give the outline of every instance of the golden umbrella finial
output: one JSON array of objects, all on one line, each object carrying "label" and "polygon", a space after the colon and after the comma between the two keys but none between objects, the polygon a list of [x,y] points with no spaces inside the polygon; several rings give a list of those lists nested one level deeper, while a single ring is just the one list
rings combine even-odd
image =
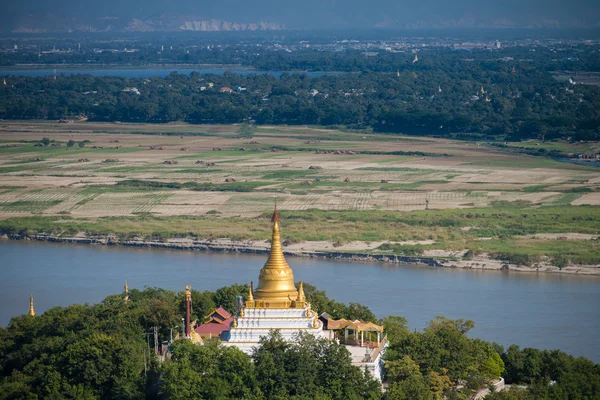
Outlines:
[{"label": "golden umbrella finial", "polygon": [[30,294],[30,304],[29,311],[28,315],[33,317],[37,314],[35,314],[34,305],[34,298],[32,294]]},{"label": "golden umbrella finial", "polygon": [[129,287],[127,281],[125,281],[124,290],[125,296],[124,300],[125,302],[129,301]]},{"label": "golden umbrella finial", "polygon": [[306,300],[306,299],[303,288],[303,283],[304,282],[300,281],[298,292],[297,302],[305,302]]},{"label": "golden umbrella finial", "polygon": [[275,202],[274,207],[274,211],[271,220],[273,222],[280,222],[280,218],[278,214],[277,207],[277,196],[274,196]]},{"label": "golden umbrella finial", "polygon": [[248,297],[248,301],[254,301],[253,290],[253,282],[251,281],[249,289]]}]

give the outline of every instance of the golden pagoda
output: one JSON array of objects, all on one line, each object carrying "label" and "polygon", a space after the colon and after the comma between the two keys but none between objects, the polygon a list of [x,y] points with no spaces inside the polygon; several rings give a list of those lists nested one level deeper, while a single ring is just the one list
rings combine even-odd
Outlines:
[{"label": "golden pagoda", "polygon": [[30,302],[29,311],[28,315],[33,317],[37,314],[35,314],[34,305],[34,299],[33,295],[30,294]]},{"label": "golden pagoda", "polygon": [[124,290],[125,295],[124,300],[126,302],[128,302],[130,300],[129,295],[129,289],[127,281],[125,281]]},{"label": "golden pagoda", "polygon": [[246,306],[249,308],[287,308],[304,306],[304,299],[301,304],[296,304],[298,299],[298,291],[295,286],[293,272],[287,263],[284,257],[281,245],[280,232],[280,220],[275,203],[275,208],[271,220],[273,224],[272,229],[272,237],[270,253],[266,262],[260,272],[258,286],[254,292],[251,286],[248,300]]},{"label": "golden pagoda", "polygon": [[266,262],[260,272],[258,285],[255,291],[253,282],[250,283],[247,300],[244,306],[240,307],[232,321],[229,330],[221,332],[221,339],[226,346],[234,346],[250,355],[254,348],[259,345],[261,338],[269,335],[272,330],[279,330],[286,342],[297,342],[297,332],[305,332],[318,337],[325,337],[323,331],[323,325],[318,319],[317,313],[313,310],[308,302],[301,281],[297,290],[294,284],[294,276],[292,270],[285,260],[281,246],[280,231],[280,220],[276,205],[271,219],[272,223],[272,239],[270,252]]}]

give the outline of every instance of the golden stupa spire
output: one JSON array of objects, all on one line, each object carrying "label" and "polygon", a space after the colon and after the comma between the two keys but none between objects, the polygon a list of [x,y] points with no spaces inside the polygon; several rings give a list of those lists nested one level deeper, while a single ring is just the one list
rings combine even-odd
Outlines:
[{"label": "golden stupa spire", "polygon": [[34,298],[32,294],[30,294],[30,302],[29,311],[28,315],[33,317],[37,314],[35,314],[34,305]]},{"label": "golden stupa spire", "polygon": [[124,290],[125,296],[124,300],[125,302],[129,301],[129,287],[127,281],[125,281]]},{"label": "golden stupa spire", "polygon": [[264,266],[260,272],[258,286],[254,293],[258,308],[262,303],[265,308],[284,308],[289,307],[292,301],[297,298],[298,294],[294,282],[293,272],[287,263],[283,254],[280,236],[280,218],[278,214],[276,202],[274,210],[271,220],[273,224],[272,229],[272,236],[271,247],[268,258]]},{"label": "golden stupa spire", "polygon": [[247,300],[250,301],[254,301],[253,290],[253,282],[251,281],[249,289],[248,298]]},{"label": "golden stupa spire", "polygon": [[299,285],[298,292],[298,296],[296,301],[300,303],[301,302],[305,302],[306,300],[306,299],[303,288],[303,283],[301,280]]}]

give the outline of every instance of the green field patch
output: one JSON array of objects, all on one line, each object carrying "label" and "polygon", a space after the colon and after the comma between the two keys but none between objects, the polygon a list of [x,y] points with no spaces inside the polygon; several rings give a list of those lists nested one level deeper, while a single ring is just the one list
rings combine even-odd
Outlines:
[{"label": "green field patch", "polygon": [[163,169],[155,171],[153,169],[153,172],[157,172],[171,174],[181,173],[182,174],[206,174],[223,172],[223,170],[222,169],[200,168],[185,168],[181,169]]},{"label": "green field patch", "polygon": [[143,172],[147,172],[149,168],[149,166],[116,166],[114,167],[106,167],[95,169],[94,170],[95,172],[108,173],[128,173]]},{"label": "green field patch", "polygon": [[319,181],[312,180],[308,180],[310,185],[305,184],[304,182],[300,183],[294,183],[286,184],[285,187],[287,189],[303,189],[308,190],[312,187],[313,188],[330,188],[352,190],[360,190],[369,189],[376,190],[380,188],[382,184],[379,182],[355,182],[333,181],[327,181],[323,180]]},{"label": "green field patch", "polygon": [[[436,249],[457,250],[470,249],[494,253],[508,253],[515,247],[514,254],[522,254],[558,256],[561,251],[569,255],[573,262],[588,262],[596,259],[598,248],[597,242],[585,241],[533,241],[519,238],[519,236],[537,233],[585,233],[598,235],[600,230],[600,206],[519,206],[511,203],[500,206],[466,209],[426,210],[399,213],[391,211],[329,211],[313,209],[298,211],[281,210],[283,240],[324,240],[332,242],[365,241],[435,240],[434,244],[415,248],[405,247],[397,249],[403,255],[415,249]],[[0,233],[15,233],[25,229],[35,232],[70,234],[81,231],[93,234],[113,234],[125,238],[137,235],[144,237],[175,237],[214,238],[221,237],[263,240],[271,235],[270,206],[263,208],[262,204],[271,204],[272,197],[258,196],[256,198],[232,200],[236,203],[244,203],[263,214],[256,218],[223,218],[219,216],[194,217],[190,216],[154,217],[143,215],[135,217],[87,218],[76,219],[61,217],[28,217],[12,218],[0,221]],[[155,203],[161,201],[160,197],[169,195],[153,193]],[[477,241],[479,237],[491,237],[493,240]],[[151,211],[151,207],[134,211]]]},{"label": "green field patch", "polygon": [[526,240],[508,239],[504,240],[498,239],[496,240],[488,240],[475,242],[468,247],[475,251],[489,253],[495,258],[519,265],[524,265],[531,266],[542,261],[542,257],[548,257],[553,264],[557,265],[569,263],[584,264],[593,265],[600,264],[600,241],[564,240]]},{"label": "green field patch", "polygon": [[570,193],[590,193],[594,191],[590,188],[588,187],[574,187],[572,188],[567,188],[562,190],[563,192]]},{"label": "green field patch", "polygon": [[89,195],[75,204],[75,205],[71,210],[75,209],[88,203],[92,201],[98,197],[101,193],[93,193]]},{"label": "green field patch", "polygon": [[512,143],[512,142],[507,143],[508,148],[509,147],[531,149],[537,149],[535,150],[543,149],[547,151],[557,151],[565,153],[593,153],[598,151],[598,146],[591,143],[571,143],[567,141],[559,140],[548,141],[528,140],[530,141],[516,142]]},{"label": "green field patch", "polygon": [[549,199],[552,205],[569,205],[574,201],[578,199],[582,196],[582,194],[572,193],[564,193],[566,194],[561,194],[554,196],[553,196]]},{"label": "green field patch", "polygon": [[33,158],[35,159],[16,160],[10,161],[5,164],[9,164],[8,165],[22,164],[37,163],[44,160],[37,159]]},{"label": "green field patch", "polygon": [[433,180],[431,181],[422,181],[403,183],[390,183],[382,185],[380,189],[383,191],[404,190],[413,190],[427,184],[445,184],[449,181],[441,180]]},{"label": "green field patch", "polygon": [[142,180],[125,180],[112,185],[93,185],[89,186],[80,193],[85,194],[112,192],[118,192],[168,190],[175,190],[182,189],[198,191],[220,191],[243,192],[248,192],[252,191],[258,187],[272,184],[269,182],[260,181],[244,182],[232,182],[219,184],[215,184],[208,182],[187,182],[183,183],[173,182],[166,182]]},{"label": "green field patch", "polygon": [[552,186],[553,185],[544,184],[546,185],[540,185],[528,186],[523,188],[522,191],[527,193],[542,192],[546,190],[548,188]]},{"label": "green field patch", "polygon": [[430,174],[439,174],[441,170],[423,168],[423,169],[418,168],[398,167],[363,167],[359,168],[355,168],[354,170],[361,171],[366,171],[389,172],[402,172],[407,174],[405,175],[414,175],[414,176]]},{"label": "green field patch", "polygon": [[470,191],[465,194],[466,199],[467,198],[483,198],[483,197],[487,198],[488,196],[488,192],[486,191]]},{"label": "green field patch", "polygon": [[25,166],[21,167],[20,167],[14,166],[16,167],[0,167],[0,174],[12,173],[14,172],[29,171],[33,168]]},{"label": "green field patch", "polygon": [[4,185],[0,185],[0,194],[6,194],[15,191],[15,190],[24,189],[27,187],[23,186],[16,186]]},{"label": "green field patch", "polygon": [[383,156],[386,158],[378,159],[370,159],[369,162],[372,163],[381,164],[400,163],[405,162],[411,160],[415,159],[414,158],[410,156],[390,156],[388,159],[388,156]]},{"label": "green field patch", "polygon": [[491,159],[480,161],[460,164],[467,166],[496,167],[527,169],[532,168],[554,168],[571,170],[592,171],[598,171],[597,167],[569,163],[556,161],[548,158],[536,157],[525,157],[525,156],[518,159]]},{"label": "green field patch", "polygon": [[0,212],[5,212],[9,213],[14,212],[29,212],[34,214],[41,213],[47,209],[60,203],[61,203],[61,200],[54,200],[52,201],[19,201],[7,203],[0,203]]},{"label": "green field patch", "polygon": [[92,144],[87,144],[86,147],[81,148],[77,147],[73,147],[69,148],[65,146],[58,147],[44,146],[35,146],[32,144],[25,144],[24,146],[18,147],[0,147],[0,154],[4,154],[8,155],[13,154],[30,154],[34,153],[39,154],[41,158],[50,158],[52,157],[78,154],[95,153],[110,153],[112,154],[136,152],[145,150],[144,148],[136,147],[124,147],[117,149],[109,147],[91,149]]},{"label": "green field patch", "polygon": [[268,173],[262,176],[262,179],[272,179],[276,180],[287,179],[287,180],[300,178],[311,175],[313,175],[317,172],[314,170],[288,170],[283,169]]}]

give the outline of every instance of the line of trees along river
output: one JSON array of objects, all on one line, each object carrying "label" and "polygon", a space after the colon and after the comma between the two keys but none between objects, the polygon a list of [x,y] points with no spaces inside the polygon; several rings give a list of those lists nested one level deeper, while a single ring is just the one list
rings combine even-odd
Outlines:
[{"label": "line of trees along river", "polygon": [[[369,375],[352,365],[347,350],[341,345],[307,336],[301,337],[299,346],[287,345],[276,332],[265,338],[250,357],[235,348],[223,348],[213,341],[204,346],[193,345],[185,341],[176,341],[172,348],[173,358],[162,363],[150,354],[146,333],[159,326],[159,339],[168,337],[170,329],[178,324],[184,308],[183,294],[157,288],[131,290],[126,303],[123,294],[108,296],[101,303],[52,308],[38,317],[22,316],[13,318],[7,328],[0,328],[0,399],[72,398],[83,399],[136,398],[207,399],[230,398],[259,399],[466,399],[502,374],[508,383],[525,384],[530,387],[491,395],[491,399],[591,399],[600,396],[600,366],[584,358],[575,358],[560,351],[542,351],[511,346],[506,351],[499,345],[468,337],[467,333],[474,326],[472,321],[436,318],[421,332],[410,332],[403,317],[388,317],[383,320],[390,345],[385,355],[388,389],[385,394]],[[233,311],[236,296],[245,296],[248,292],[247,285],[233,285],[210,292],[193,291],[194,317],[200,320],[218,303]],[[376,319],[367,307],[356,304],[345,305],[329,299],[325,293],[305,283],[306,297],[317,311],[327,310],[337,318]]]},{"label": "line of trees along river", "polygon": [[76,75],[49,77],[9,76],[6,85],[0,86],[0,119],[48,119],[73,118],[82,114],[93,121],[155,122],[186,121],[192,123],[235,123],[253,121],[260,124],[275,124],[343,126],[393,133],[445,136],[480,139],[486,137],[517,140],[535,137],[580,140],[600,140],[600,88],[588,85],[573,85],[557,82],[550,74],[523,63],[515,73],[507,63],[473,64],[455,60],[444,65],[405,66],[397,72],[367,72],[315,77],[304,74],[283,74],[279,77],[266,74],[239,75],[232,73],[210,75],[173,73],[164,78],[126,78],[106,76]]}]

